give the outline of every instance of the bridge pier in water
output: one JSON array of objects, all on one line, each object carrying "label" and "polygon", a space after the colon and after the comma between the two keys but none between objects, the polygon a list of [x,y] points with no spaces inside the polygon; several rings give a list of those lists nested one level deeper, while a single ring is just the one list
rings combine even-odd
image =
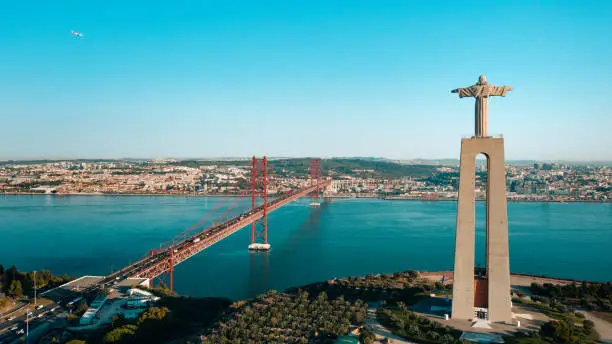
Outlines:
[{"label": "bridge pier in water", "polygon": [[268,210],[268,202],[267,195],[268,177],[267,170],[268,166],[267,159],[264,155],[263,159],[257,159],[254,155],[252,159],[251,182],[251,211],[254,213],[258,207],[256,203],[260,195],[263,200],[263,213],[261,218],[256,220],[251,223],[251,242],[248,247],[249,251],[268,251],[272,248],[268,241],[268,224],[267,220]]},{"label": "bridge pier in water", "polygon": [[[321,178],[322,174],[320,163],[320,159],[314,159],[311,161],[310,172],[310,185],[313,186],[321,182]],[[321,194],[320,189],[316,189],[309,194],[310,202],[310,207],[319,207],[321,202]]]}]

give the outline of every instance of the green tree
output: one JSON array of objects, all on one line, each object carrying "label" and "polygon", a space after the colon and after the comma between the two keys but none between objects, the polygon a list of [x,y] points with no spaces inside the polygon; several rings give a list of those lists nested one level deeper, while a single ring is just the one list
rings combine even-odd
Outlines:
[{"label": "green tree", "polygon": [[84,303],[79,304],[76,310],[75,309],[75,313],[80,314],[82,314],[86,312],[88,308],[88,306],[87,304],[83,302]]},{"label": "green tree", "polygon": [[594,322],[590,320],[584,320],[583,323],[583,327],[586,332],[590,334],[594,328]]},{"label": "green tree", "polygon": [[164,307],[150,307],[150,308],[141,314],[138,320],[138,324],[140,325],[141,324],[147,320],[151,319],[152,320],[162,320],[166,317],[168,312],[168,308]]},{"label": "green tree", "polygon": [[34,286],[34,282],[30,273],[29,273],[27,274],[26,274],[24,279],[22,282],[22,290],[24,294],[29,295],[33,295]]},{"label": "green tree", "polygon": [[[67,344],[86,344],[86,341],[80,340],[78,340],[74,339],[76,340],[71,340],[66,343]],[[53,339],[57,340],[56,341],[56,343],[58,343],[57,339],[54,337]]]},{"label": "green tree", "polygon": [[10,295],[10,287],[13,281],[17,278],[20,273],[19,272],[16,268],[15,266],[11,266],[10,268],[4,271],[4,279],[3,277],[4,285],[4,291]]},{"label": "green tree", "polygon": [[444,334],[440,339],[441,343],[444,344],[452,344],[455,342],[455,338],[452,335],[448,334]]},{"label": "green tree", "polygon": [[544,324],[541,328],[540,332],[543,337],[548,337],[553,339],[555,343],[563,344],[572,342],[571,329],[567,322],[560,320],[562,321],[552,321]]},{"label": "green tree", "polygon": [[136,333],[137,327],[136,325],[124,325],[126,326],[119,327],[107,332],[103,338],[103,342],[108,344],[112,343],[116,343],[126,339],[127,338],[132,336]]},{"label": "green tree", "polygon": [[17,280],[13,280],[9,288],[9,295],[13,296],[14,297],[20,297],[23,295],[23,291],[22,287],[21,282]]},{"label": "green tree", "polygon": [[365,326],[360,329],[359,337],[359,341],[362,343],[367,344],[375,343],[373,342],[377,339],[373,331],[368,327]]}]

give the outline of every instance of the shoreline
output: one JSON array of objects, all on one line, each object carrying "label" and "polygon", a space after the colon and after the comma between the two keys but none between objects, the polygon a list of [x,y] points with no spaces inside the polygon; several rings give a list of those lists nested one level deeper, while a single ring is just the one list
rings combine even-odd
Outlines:
[{"label": "shoreline", "polygon": [[[561,285],[565,285],[573,283],[580,284],[583,282],[590,283],[606,283],[611,281],[603,280],[582,280],[566,277],[555,277],[543,274],[534,274],[515,272],[510,272],[510,276],[523,282],[528,282],[549,283]],[[432,271],[422,270],[424,271],[418,271],[420,277],[436,281],[441,279],[442,276],[445,276],[445,283],[450,284],[453,280],[453,276],[454,272],[452,270]]]},{"label": "shoreline", "polygon": [[[70,196],[150,196],[173,197],[233,197],[250,198],[251,194],[197,194],[175,193],[53,193],[21,192],[5,192],[0,195],[27,195],[63,197]],[[411,201],[434,202],[457,202],[457,198],[418,199],[420,198],[399,198],[371,195],[329,195],[322,198],[339,199],[379,199],[389,201]],[[612,203],[612,200],[538,200],[524,199],[520,200],[514,199],[507,199],[507,202],[520,203],[608,203]],[[477,202],[485,201],[485,199],[476,199]]]},{"label": "shoreline", "polygon": [[[251,194],[212,194],[158,193],[60,193],[55,193],[51,194],[31,192],[8,192],[4,193],[0,193],[0,195],[25,195],[48,196],[62,197],[71,196],[146,196],[175,197],[231,197],[250,198]],[[342,195],[329,195],[322,198],[339,199],[377,199],[389,201],[411,201],[434,202],[457,202],[457,198],[420,199],[418,198],[388,198],[383,196],[369,195],[356,195],[352,196]],[[612,203],[612,200],[535,200],[527,199],[521,200],[511,199],[507,199],[507,202],[544,203]],[[476,199],[477,202],[485,201],[485,199]]]}]

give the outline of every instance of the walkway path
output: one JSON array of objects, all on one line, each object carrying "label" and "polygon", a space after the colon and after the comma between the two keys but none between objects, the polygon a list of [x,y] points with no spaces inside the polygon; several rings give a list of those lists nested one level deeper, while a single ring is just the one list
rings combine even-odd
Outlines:
[{"label": "walkway path", "polygon": [[376,315],[376,310],[379,306],[378,302],[374,303],[369,303],[369,306],[367,310],[365,324],[372,329],[376,336],[377,340],[381,341],[385,338],[389,338],[390,343],[397,344],[417,344],[394,334],[388,329],[378,322]]},{"label": "walkway path", "polygon": [[600,336],[602,343],[607,344],[612,344],[612,324],[606,321],[596,317],[588,312],[584,311],[580,311],[586,315],[586,319],[593,321],[596,330]]}]

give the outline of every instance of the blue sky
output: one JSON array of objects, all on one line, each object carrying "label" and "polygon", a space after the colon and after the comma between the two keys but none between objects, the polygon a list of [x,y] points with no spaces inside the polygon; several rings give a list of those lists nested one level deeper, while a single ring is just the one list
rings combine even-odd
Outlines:
[{"label": "blue sky", "polygon": [[[0,159],[101,157],[205,157],[265,155],[272,156],[382,156],[392,158],[457,158],[461,137],[473,134],[473,99],[459,99],[450,89],[472,85],[483,72],[493,84],[514,86],[515,91],[505,98],[494,98],[490,103],[490,132],[505,135],[507,159],[612,159],[612,1],[341,1],[319,0],[297,1],[154,1],[34,1],[3,1],[0,5]],[[71,36],[71,29],[84,33],[82,40]]]}]

